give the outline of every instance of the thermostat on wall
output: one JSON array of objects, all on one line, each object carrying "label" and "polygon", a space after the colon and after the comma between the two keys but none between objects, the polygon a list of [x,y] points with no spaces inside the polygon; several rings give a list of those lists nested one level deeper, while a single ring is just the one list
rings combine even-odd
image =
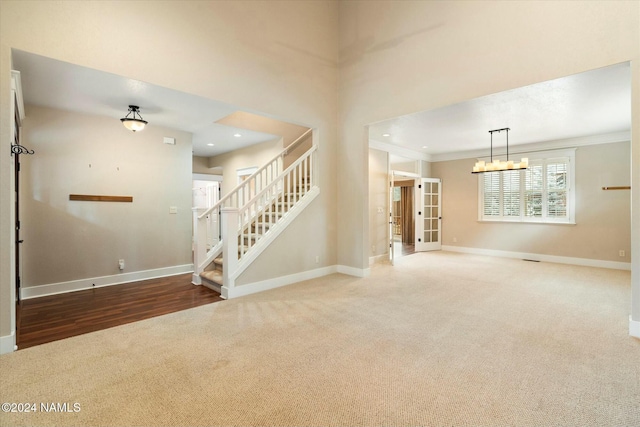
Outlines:
[{"label": "thermostat on wall", "polygon": [[175,138],[166,137],[165,136],[163,140],[164,144],[176,145],[176,141]]}]

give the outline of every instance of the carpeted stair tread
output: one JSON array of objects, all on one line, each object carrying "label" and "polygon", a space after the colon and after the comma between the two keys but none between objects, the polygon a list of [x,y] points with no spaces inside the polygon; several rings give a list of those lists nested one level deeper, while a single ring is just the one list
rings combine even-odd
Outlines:
[{"label": "carpeted stair tread", "polygon": [[204,279],[214,283],[221,286],[223,284],[223,280],[222,271],[218,270],[208,270],[200,273],[200,277]]}]

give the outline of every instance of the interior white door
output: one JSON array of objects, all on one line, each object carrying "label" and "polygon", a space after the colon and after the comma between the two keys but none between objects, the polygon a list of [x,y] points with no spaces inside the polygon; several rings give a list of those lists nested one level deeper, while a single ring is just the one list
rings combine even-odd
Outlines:
[{"label": "interior white door", "polygon": [[389,175],[389,194],[388,199],[389,203],[388,208],[389,215],[388,220],[389,220],[388,229],[389,255],[389,260],[392,266],[394,264],[394,260],[395,256],[394,249],[394,226],[393,222],[394,218],[394,205],[393,201],[394,197],[394,174],[392,171]]},{"label": "interior white door", "polygon": [[416,223],[415,251],[429,251],[441,249],[441,224],[442,220],[441,207],[441,198],[442,184],[440,179],[430,178],[422,178],[420,184],[417,189],[416,206],[417,210]]}]

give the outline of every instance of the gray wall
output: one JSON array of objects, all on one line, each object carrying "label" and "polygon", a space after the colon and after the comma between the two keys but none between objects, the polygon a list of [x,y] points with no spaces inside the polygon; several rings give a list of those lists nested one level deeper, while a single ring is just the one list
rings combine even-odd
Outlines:
[{"label": "gray wall", "polygon": [[[40,107],[26,106],[27,119],[24,123],[24,144],[35,150],[36,155],[22,157],[21,207],[23,246],[23,286],[27,287],[102,276],[119,274],[118,259],[125,259],[125,273],[180,265],[191,264],[191,134],[150,125],[143,131],[133,133],[124,128],[118,119],[86,115]],[[69,194],[133,196],[133,203],[70,201]],[[176,145],[163,144],[164,136],[176,138]],[[169,214],[170,205],[178,208],[178,214]]]}]

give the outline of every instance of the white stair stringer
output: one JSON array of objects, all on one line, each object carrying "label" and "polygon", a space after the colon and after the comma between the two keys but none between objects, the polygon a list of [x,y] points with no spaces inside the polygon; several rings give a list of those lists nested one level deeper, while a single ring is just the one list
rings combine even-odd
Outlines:
[{"label": "white stair stringer", "polygon": [[320,193],[319,187],[314,186],[302,197],[283,215],[281,219],[272,226],[269,229],[259,241],[246,251],[234,270],[229,272],[229,283],[224,283],[221,289],[221,296],[226,299],[233,297],[231,290],[235,285],[235,279],[259,257],[267,248],[295,219]]}]

